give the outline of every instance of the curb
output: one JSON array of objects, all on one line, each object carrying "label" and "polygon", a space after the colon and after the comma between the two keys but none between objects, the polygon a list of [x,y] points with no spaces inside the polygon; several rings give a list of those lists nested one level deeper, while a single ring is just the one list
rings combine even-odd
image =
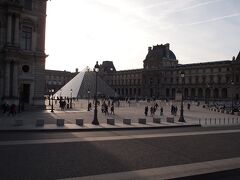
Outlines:
[{"label": "curb", "polygon": [[176,128],[194,127],[201,127],[201,125],[199,124],[193,124],[191,125],[181,125],[165,126],[161,126],[143,127],[116,127],[110,128],[112,127],[106,128],[82,128],[76,129],[72,128],[64,128],[44,129],[40,128],[30,129],[0,129],[0,133],[7,132],[79,132],[104,131],[117,131],[134,130],[138,130],[155,129],[159,129]]}]

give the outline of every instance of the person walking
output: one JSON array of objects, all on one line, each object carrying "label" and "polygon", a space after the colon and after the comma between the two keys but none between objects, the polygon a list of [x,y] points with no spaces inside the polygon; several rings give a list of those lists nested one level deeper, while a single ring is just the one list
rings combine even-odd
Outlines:
[{"label": "person walking", "polygon": [[114,114],[114,104],[112,104],[111,109],[111,114],[115,115]]},{"label": "person walking", "polygon": [[145,106],[145,116],[149,115],[148,114],[148,106]]},{"label": "person walking", "polygon": [[163,107],[161,107],[160,110],[160,116],[163,116]]}]

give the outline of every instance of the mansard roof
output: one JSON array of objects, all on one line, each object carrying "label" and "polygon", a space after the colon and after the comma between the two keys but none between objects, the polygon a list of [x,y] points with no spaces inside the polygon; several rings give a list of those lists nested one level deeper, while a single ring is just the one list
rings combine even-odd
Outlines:
[{"label": "mansard roof", "polygon": [[162,45],[158,45],[151,47],[148,48],[148,53],[145,60],[158,60],[165,59],[172,60],[176,60],[176,56],[175,55],[169,48],[169,44],[164,44],[166,45],[160,44]]}]

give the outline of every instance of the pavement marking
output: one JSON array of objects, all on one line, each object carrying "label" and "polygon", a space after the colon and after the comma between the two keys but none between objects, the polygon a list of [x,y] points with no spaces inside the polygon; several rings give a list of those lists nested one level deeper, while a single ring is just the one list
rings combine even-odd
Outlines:
[{"label": "pavement marking", "polygon": [[238,133],[240,132],[240,129],[236,129],[234,130],[220,130],[208,131],[188,132],[168,133],[154,134],[134,135],[120,135],[116,136],[90,137],[78,137],[74,138],[58,139],[48,139],[28,140],[24,140],[8,141],[4,141],[0,142],[0,146],[7,145],[18,145],[37,144],[42,144],[61,143],[80,142],[84,142],[101,141],[105,141],[122,140],[139,139],[152,138],[171,137],[191,136],[201,135],[218,134]]},{"label": "pavement marking", "polygon": [[145,180],[145,179],[149,180],[170,179],[184,177],[197,175],[216,172],[230,170],[240,168],[240,157],[235,157],[237,158],[222,159],[220,160],[208,161],[196,163],[187,164],[179,165],[164,167],[155,168],[139,170],[123,172],[105,174],[89,176],[71,178],[67,178],[63,180],[113,180],[111,179],[118,180]]}]

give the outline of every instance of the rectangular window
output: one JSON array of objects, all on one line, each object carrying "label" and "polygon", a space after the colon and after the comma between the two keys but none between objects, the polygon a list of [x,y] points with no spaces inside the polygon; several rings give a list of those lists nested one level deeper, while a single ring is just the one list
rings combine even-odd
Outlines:
[{"label": "rectangular window", "polygon": [[26,50],[31,50],[32,42],[32,27],[24,26],[22,28],[22,48]]},{"label": "rectangular window", "polygon": [[203,83],[207,82],[206,81],[206,77],[203,77],[202,80]]},{"label": "rectangular window", "polygon": [[32,0],[25,0],[24,3],[24,8],[28,10],[32,10]]},{"label": "rectangular window", "polygon": [[199,83],[199,79],[197,75],[195,81],[196,79],[196,83]]}]

